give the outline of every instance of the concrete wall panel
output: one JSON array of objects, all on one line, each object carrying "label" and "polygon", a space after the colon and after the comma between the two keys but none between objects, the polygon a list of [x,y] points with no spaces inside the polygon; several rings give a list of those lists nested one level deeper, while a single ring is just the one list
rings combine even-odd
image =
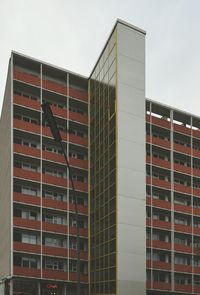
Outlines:
[{"label": "concrete wall panel", "polygon": [[6,87],[4,97],[3,107],[1,115],[0,124],[0,203],[1,201],[0,210],[0,258],[0,279],[6,276],[11,274],[11,66],[9,66]]},{"label": "concrete wall panel", "polygon": [[118,79],[117,100],[118,130],[117,139],[118,153],[117,157],[118,161],[117,169],[118,183],[118,210],[117,214],[118,236],[118,268],[117,272],[118,284],[118,295],[134,295],[132,294],[142,295],[146,294],[146,196],[146,164],[145,149],[146,145],[145,140],[145,35],[137,30],[123,24],[118,24],[117,27],[118,40],[117,49],[118,54],[117,59]]}]

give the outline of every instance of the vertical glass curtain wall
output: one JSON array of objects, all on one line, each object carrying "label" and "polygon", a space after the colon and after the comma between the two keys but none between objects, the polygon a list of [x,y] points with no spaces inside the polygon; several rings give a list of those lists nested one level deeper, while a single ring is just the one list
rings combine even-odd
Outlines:
[{"label": "vertical glass curtain wall", "polygon": [[90,233],[91,237],[90,248],[90,268],[91,294],[116,294],[116,66],[116,31],[114,31],[111,36],[91,76],[89,85],[90,97]]}]

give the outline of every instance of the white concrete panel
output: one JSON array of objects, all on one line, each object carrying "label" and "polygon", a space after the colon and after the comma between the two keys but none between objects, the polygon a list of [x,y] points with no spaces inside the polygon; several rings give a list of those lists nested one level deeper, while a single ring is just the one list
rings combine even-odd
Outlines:
[{"label": "white concrete panel", "polygon": [[[118,252],[120,253],[139,254],[141,257],[142,255],[146,256],[146,227],[144,226],[143,228],[136,226],[125,224],[120,224],[119,222],[118,227]],[[144,223],[144,215],[141,213],[143,217],[141,222]],[[134,213],[132,210],[132,214],[135,214],[135,210]],[[142,258],[145,260],[146,258],[147,257]]]},{"label": "white concrete panel", "polygon": [[145,122],[143,118],[137,117],[132,115],[128,113],[118,111],[118,138],[120,142],[120,138],[126,139],[126,140],[138,143],[138,144],[145,145]]},{"label": "white concrete panel", "polygon": [[145,89],[145,68],[144,63],[141,62],[130,58],[126,56],[119,54],[118,55],[118,79],[119,83],[122,83],[126,85],[129,85],[135,88],[143,90]]},{"label": "white concrete panel", "polygon": [[118,276],[119,280],[131,281],[136,282],[141,282],[146,280],[146,271],[146,256],[137,254],[133,254],[125,253],[120,252],[118,255],[118,266],[119,264],[118,272]]},{"label": "white concrete panel", "polygon": [[124,280],[123,281],[119,280],[118,283],[118,295],[125,295],[123,294],[130,295],[142,295],[146,294],[146,282],[139,282]]},{"label": "white concrete panel", "polygon": [[[144,172],[145,174],[146,169],[144,161],[145,161],[146,152],[146,148],[144,144],[139,144],[135,142],[128,141],[122,138],[121,137],[118,141],[118,167],[123,168],[128,168],[137,171]],[[141,159],[145,159],[142,162]]]},{"label": "white concrete panel", "polygon": [[135,59],[144,63],[145,59],[145,41],[144,34],[140,33],[139,32],[127,27],[122,25],[118,25],[118,31],[117,29],[118,37],[118,44],[119,44],[118,48],[118,52],[131,58]]},{"label": "white concrete panel", "polygon": [[[118,223],[120,224],[127,225],[131,226],[132,225],[135,227],[139,227],[143,230],[146,226],[146,201],[144,200],[140,200],[123,196],[119,195],[118,196]],[[130,227],[130,233],[132,236],[132,232]]]},{"label": "white concrete panel", "polygon": [[146,292],[146,205],[146,183],[145,134],[145,40],[145,36],[140,32],[122,24],[117,25],[118,42],[117,46],[118,82],[118,138],[118,167],[118,210],[117,214],[118,230],[118,295],[144,295]]},{"label": "white concrete panel", "polygon": [[127,168],[123,168],[119,167],[118,170],[118,194],[124,196],[141,199],[145,200],[146,193],[146,189],[145,185],[146,181],[146,177],[145,173],[132,170]]},{"label": "white concrete panel", "polygon": [[145,104],[144,95],[145,97],[144,91],[121,83],[119,83],[118,86],[118,111],[121,111],[132,114],[133,115],[141,117],[145,120],[145,114],[144,110],[145,108]]}]

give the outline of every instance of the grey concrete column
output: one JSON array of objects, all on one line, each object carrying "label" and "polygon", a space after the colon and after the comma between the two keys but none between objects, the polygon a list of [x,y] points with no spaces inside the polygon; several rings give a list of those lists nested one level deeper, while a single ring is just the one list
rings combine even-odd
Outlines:
[{"label": "grey concrete column", "polygon": [[37,284],[38,291],[38,295],[41,295],[41,285],[39,281]]}]

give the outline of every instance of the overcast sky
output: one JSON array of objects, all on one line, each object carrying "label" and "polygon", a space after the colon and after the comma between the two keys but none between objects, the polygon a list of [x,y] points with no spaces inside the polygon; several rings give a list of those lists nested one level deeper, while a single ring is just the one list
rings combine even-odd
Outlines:
[{"label": "overcast sky", "polygon": [[122,19],[146,30],[146,97],[171,105],[196,114],[200,116],[200,0],[72,0],[0,0],[0,111],[2,105],[8,62],[12,50],[16,51],[87,76],[89,75],[117,18]]}]

